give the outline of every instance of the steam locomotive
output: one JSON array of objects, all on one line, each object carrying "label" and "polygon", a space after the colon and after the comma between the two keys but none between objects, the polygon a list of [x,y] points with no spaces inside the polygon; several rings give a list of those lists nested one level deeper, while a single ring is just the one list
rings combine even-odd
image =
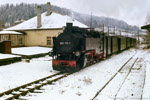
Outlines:
[{"label": "steam locomotive", "polygon": [[[105,35],[104,33],[88,29],[72,26],[72,23],[67,23],[66,27],[62,33],[56,38],[57,37],[53,37],[53,50],[52,54],[53,58],[52,63],[53,69],[56,70],[64,72],[72,72],[77,71],[85,67],[93,64],[105,58],[113,53],[118,52],[116,51],[121,51],[127,48],[127,46],[123,46],[128,44],[127,42],[121,42],[122,38],[123,37],[119,38],[117,37],[117,41],[120,41],[116,43],[114,42],[116,41],[115,39],[116,37],[105,37]],[[129,44],[133,44],[134,45],[136,44],[131,41],[133,40],[132,38]],[[127,38],[123,38],[123,40],[127,41]],[[128,46],[129,47],[132,45]]]}]

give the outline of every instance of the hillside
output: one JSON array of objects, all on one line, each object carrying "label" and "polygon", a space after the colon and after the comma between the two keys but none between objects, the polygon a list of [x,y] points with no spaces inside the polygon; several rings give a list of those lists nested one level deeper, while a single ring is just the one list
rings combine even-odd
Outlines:
[{"label": "hillside", "polygon": [[[1,23],[5,23],[7,22],[11,24],[12,26],[16,20],[21,19],[27,20],[35,16],[36,16],[36,8],[37,4],[26,4],[22,3],[18,5],[17,3],[17,5],[9,4],[8,4],[0,6],[0,21]],[[46,10],[46,8],[45,10],[43,6],[42,8],[42,12],[45,12]]]},{"label": "hillside", "polygon": [[[26,4],[22,3],[18,5],[7,4],[0,7],[0,27],[4,27],[4,23],[8,22],[12,25],[14,25],[14,21],[19,20],[17,19],[22,19],[27,20],[35,16],[36,16],[36,8],[37,4]],[[103,25],[107,26],[108,27],[115,27],[128,30],[132,30],[136,31],[139,29],[135,26],[128,25],[125,21],[124,23],[124,21],[111,18],[105,17],[101,17],[92,15],[92,26],[93,28],[100,27]],[[65,8],[62,8],[55,6],[52,5],[52,11],[63,14],[63,15],[67,15],[70,16],[75,19],[79,21],[88,26],[90,26],[91,20],[91,15],[78,13],[79,12],[75,12]],[[42,7],[42,12],[45,12],[46,10],[46,3],[45,5],[41,5]]]}]

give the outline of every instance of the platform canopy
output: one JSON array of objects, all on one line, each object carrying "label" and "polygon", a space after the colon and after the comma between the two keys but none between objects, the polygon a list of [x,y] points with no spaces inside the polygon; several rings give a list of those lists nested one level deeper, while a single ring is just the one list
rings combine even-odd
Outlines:
[{"label": "platform canopy", "polygon": [[140,28],[142,29],[147,29],[150,33],[150,24],[146,25],[145,25]]}]

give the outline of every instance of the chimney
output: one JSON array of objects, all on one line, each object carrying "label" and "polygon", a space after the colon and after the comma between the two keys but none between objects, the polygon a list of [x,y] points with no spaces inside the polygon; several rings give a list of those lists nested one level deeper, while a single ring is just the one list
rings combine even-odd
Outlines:
[{"label": "chimney", "polygon": [[37,28],[40,28],[42,26],[41,23],[41,6],[39,4],[37,7]]},{"label": "chimney", "polygon": [[66,23],[66,25],[67,33],[73,32],[72,31],[72,25],[74,24],[70,23]]},{"label": "chimney", "polygon": [[49,16],[50,15],[52,11],[51,10],[51,3],[49,2],[47,2],[47,16]]}]

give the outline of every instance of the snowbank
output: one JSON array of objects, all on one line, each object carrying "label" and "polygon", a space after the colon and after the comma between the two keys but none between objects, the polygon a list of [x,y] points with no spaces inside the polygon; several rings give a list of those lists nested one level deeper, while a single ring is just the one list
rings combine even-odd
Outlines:
[{"label": "snowbank", "polygon": [[0,60],[3,59],[13,58],[16,57],[21,57],[19,56],[8,54],[1,54],[0,52]]},{"label": "snowbank", "polygon": [[2,66],[0,68],[0,92],[2,92],[16,87],[30,82],[44,77],[55,73],[57,72],[53,71],[52,70],[51,64],[52,65],[50,60],[52,59],[48,56],[47,56],[43,58],[33,59],[29,61],[31,62],[28,62],[24,61],[8,65]]},{"label": "snowbank", "polygon": [[12,48],[12,52],[13,54],[24,55],[33,55],[46,53],[50,52],[52,49],[53,48],[43,47],[20,47],[18,48]]}]

